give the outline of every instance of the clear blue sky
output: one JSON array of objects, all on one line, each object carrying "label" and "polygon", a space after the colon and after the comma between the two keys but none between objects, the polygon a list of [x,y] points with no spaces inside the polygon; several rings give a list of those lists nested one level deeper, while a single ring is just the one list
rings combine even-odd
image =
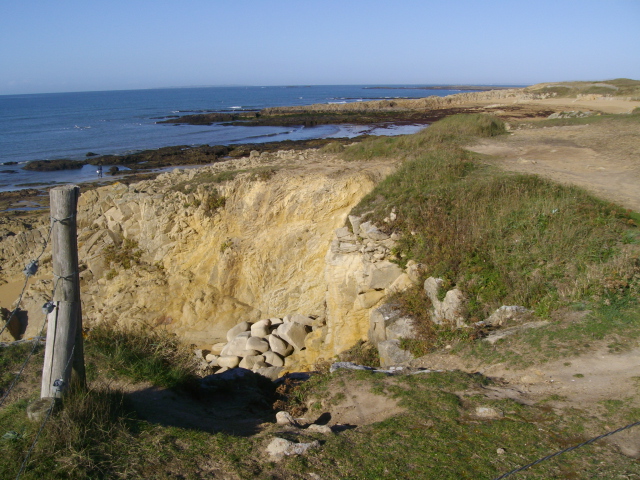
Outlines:
[{"label": "clear blue sky", "polygon": [[149,88],[202,85],[381,84],[528,84],[547,81],[607,79],[621,77],[640,79],[640,0],[448,0],[103,0],[0,0],[0,94]]}]

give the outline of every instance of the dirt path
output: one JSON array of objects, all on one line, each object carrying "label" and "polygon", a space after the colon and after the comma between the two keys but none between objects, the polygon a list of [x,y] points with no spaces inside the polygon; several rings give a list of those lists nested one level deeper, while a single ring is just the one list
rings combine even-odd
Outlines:
[{"label": "dirt path", "polygon": [[637,123],[625,122],[598,122],[588,125],[542,128],[514,131],[507,137],[483,140],[469,148],[473,151],[493,156],[489,161],[507,170],[537,174],[562,183],[577,185],[583,187],[599,196],[619,203],[627,208],[640,211],[640,130]]}]

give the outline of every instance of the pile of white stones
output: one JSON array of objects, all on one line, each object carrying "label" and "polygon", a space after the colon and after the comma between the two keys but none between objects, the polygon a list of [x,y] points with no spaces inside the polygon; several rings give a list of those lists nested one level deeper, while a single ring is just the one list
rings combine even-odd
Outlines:
[{"label": "pile of white stones", "polygon": [[240,323],[232,328],[227,332],[227,342],[214,344],[209,353],[201,350],[196,350],[196,356],[205,361],[208,367],[215,367],[220,369],[215,373],[221,373],[230,369],[238,367],[243,368],[272,377],[276,376],[285,367],[285,358],[296,352],[305,349],[305,337],[316,327],[323,323],[323,319],[299,314],[293,314],[280,318],[273,318],[263,319],[253,323],[245,321]]}]

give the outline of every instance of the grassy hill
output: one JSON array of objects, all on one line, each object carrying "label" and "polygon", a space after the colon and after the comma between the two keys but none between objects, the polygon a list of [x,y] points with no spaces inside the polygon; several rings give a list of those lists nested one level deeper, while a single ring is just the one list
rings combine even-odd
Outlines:
[{"label": "grassy hill", "polygon": [[560,97],[575,97],[578,95],[587,95],[591,94],[626,97],[631,97],[637,100],[640,96],[640,81],[624,78],[609,80],[588,82],[590,81],[559,82],[537,84],[526,88],[525,90],[538,93],[554,93]]}]

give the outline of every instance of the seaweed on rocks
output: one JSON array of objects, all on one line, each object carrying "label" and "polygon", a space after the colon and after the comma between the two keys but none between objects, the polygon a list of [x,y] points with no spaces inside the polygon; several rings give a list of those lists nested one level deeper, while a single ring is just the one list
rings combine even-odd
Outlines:
[{"label": "seaweed on rocks", "polygon": [[49,171],[53,171],[77,169],[80,169],[88,162],[65,159],[60,159],[56,160],[37,160],[27,163],[23,168],[24,170],[33,171],[40,171],[44,172]]}]

